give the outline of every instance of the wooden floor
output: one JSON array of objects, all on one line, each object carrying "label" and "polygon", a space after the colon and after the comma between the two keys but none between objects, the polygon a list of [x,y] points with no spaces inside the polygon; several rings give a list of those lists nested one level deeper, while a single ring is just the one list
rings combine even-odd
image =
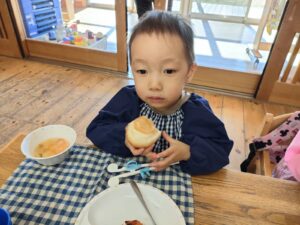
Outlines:
[{"label": "wooden floor", "polygon": [[[99,111],[121,87],[134,82],[119,76],[114,76],[114,73],[88,71],[26,60],[22,60],[4,57],[0,57],[0,147],[9,142],[9,140],[19,133],[26,133],[41,126],[52,124],[65,124],[73,127],[76,131],[78,135],[77,143],[85,145],[91,144],[85,136],[86,127]],[[232,161],[228,167],[238,170],[241,162],[247,154],[249,141],[256,136],[257,131],[259,130],[265,113],[270,112],[276,115],[294,111],[299,109],[294,107],[280,105],[259,103],[252,100],[220,95],[198,90],[193,91],[207,98],[215,114],[224,122],[230,138],[234,140],[234,146],[230,157]]]}]

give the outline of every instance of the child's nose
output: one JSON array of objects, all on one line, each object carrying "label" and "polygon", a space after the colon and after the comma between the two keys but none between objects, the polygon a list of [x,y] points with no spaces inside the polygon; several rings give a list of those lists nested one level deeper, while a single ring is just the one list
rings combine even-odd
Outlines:
[{"label": "child's nose", "polygon": [[162,88],[162,83],[160,78],[158,77],[160,76],[153,75],[155,76],[151,76],[149,77],[148,86],[150,89],[151,90],[161,90]]}]

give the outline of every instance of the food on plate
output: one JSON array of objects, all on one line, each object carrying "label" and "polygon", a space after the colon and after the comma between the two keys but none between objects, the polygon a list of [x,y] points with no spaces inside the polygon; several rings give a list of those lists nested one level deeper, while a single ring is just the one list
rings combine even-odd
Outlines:
[{"label": "food on plate", "polygon": [[66,139],[62,138],[51,138],[44,141],[37,145],[33,152],[33,156],[42,158],[49,157],[56,155],[60,153],[64,150],[69,146],[69,142]]},{"label": "food on plate", "polygon": [[133,221],[125,221],[125,224],[123,225],[143,225],[140,221],[136,220],[131,220]]},{"label": "food on plate", "polygon": [[149,119],[145,116],[140,116],[128,124],[126,128],[126,135],[127,139],[131,145],[137,148],[147,147],[155,143],[157,140],[161,135],[161,131],[158,130],[155,126],[152,120]]}]

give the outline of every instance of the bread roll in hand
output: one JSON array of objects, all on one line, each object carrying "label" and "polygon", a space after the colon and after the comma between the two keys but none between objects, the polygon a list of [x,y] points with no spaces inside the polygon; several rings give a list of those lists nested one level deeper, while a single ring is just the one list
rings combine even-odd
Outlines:
[{"label": "bread roll in hand", "polygon": [[136,148],[141,148],[148,147],[156,142],[157,140],[161,135],[161,131],[158,130],[155,126],[153,122],[145,116],[141,116],[129,123],[126,128],[126,137],[129,143]]}]

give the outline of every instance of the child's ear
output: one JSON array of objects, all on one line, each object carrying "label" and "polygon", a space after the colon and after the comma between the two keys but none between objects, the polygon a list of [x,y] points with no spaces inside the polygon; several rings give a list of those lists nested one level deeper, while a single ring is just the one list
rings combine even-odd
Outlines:
[{"label": "child's ear", "polygon": [[189,68],[189,69],[186,79],[187,77],[186,81],[187,83],[192,81],[193,75],[194,77],[194,73],[196,70],[197,66],[194,62]]}]

